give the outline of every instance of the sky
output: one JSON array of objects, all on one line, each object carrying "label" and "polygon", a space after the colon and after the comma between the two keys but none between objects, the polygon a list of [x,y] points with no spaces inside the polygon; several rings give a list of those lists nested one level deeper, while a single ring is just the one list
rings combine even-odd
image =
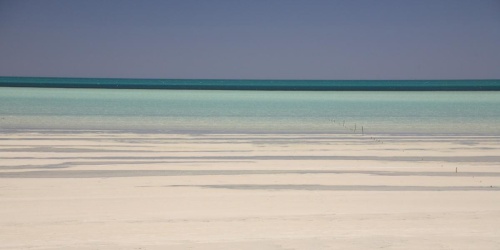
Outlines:
[{"label": "sky", "polygon": [[44,1],[0,0],[0,76],[106,77],[129,78],[189,78],[212,79],[500,79],[500,0],[348,0],[342,1],[298,0],[171,0],[151,1],[105,0],[50,0]]}]

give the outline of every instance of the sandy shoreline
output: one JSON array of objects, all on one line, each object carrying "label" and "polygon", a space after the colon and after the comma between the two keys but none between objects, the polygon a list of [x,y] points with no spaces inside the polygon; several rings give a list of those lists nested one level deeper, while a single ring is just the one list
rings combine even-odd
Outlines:
[{"label": "sandy shoreline", "polygon": [[500,249],[500,136],[416,136],[387,135],[375,137],[356,135],[240,134],[148,134],[92,132],[82,133],[20,132],[3,133],[0,138],[0,249],[334,249]]}]

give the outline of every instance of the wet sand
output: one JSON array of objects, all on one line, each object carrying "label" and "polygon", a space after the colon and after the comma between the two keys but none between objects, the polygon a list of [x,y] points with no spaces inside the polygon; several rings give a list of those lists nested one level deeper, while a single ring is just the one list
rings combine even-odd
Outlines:
[{"label": "wet sand", "polygon": [[18,131],[0,134],[0,249],[375,249],[500,249],[500,136],[372,135],[256,134],[167,134],[89,131],[77,132]]}]

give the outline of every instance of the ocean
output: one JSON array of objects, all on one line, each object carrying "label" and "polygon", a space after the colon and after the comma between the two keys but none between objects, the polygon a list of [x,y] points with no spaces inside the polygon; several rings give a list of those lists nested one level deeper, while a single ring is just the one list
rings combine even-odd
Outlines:
[{"label": "ocean", "polygon": [[321,134],[328,133],[363,134],[427,134],[500,135],[500,91],[298,91],[226,90],[160,89],[58,88],[0,87],[0,130],[5,132],[23,130],[62,130],[85,131],[90,130],[183,133],[314,133]]},{"label": "ocean", "polygon": [[279,90],[288,91],[292,90],[299,91],[387,91],[495,91],[500,91],[500,80],[229,80],[207,79],[131,79],[109,78],[71,78],[49,77],[0,77],[0,87],[49,87],[72,88],[100,88],[123,89],[168,89],[201,90]]}]

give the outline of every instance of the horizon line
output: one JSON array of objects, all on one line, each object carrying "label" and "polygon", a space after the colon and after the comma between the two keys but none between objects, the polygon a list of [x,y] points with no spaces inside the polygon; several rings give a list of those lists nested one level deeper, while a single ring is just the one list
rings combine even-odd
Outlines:
[{"label": "horizon line", "polygon": [[0,75],[0,78],[45,78],[68,79],[119,79],[142,80],[221,80],[250,81],[500,81],[500,78],[441,78],[431,79],[427,78],[415,79],[408,79],[404,78],[398,79],[313,79],[303,78],[297,79],[275,78],[159,78],[153,77],[149,78],[133,77],[90,77],[68,76],[10,76]]}]

